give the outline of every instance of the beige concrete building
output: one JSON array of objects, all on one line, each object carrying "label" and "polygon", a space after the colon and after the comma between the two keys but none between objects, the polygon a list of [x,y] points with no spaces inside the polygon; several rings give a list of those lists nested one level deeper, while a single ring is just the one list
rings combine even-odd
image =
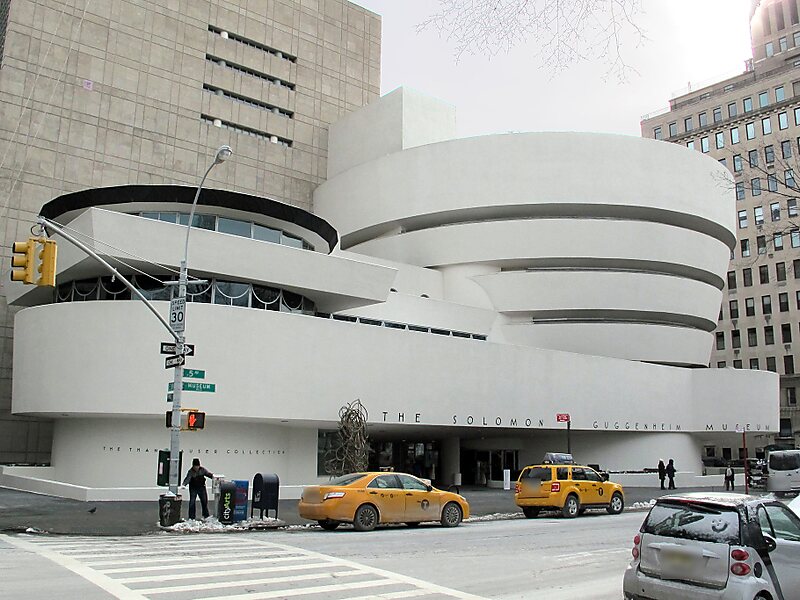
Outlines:
[{"label": "beige concrete building", "polygon": [[[668,109],[644,117],[641,124],[643,137],[665,140],[714,157],[729,169],[732,177],[718,183],[736,196],[737,238],[723,290],[723,298],[709,367],[716,368],[766,369],[781,374],[781,425],[777,441],[795,443],[800,435],[800,413],[797,402],[800,373],[800,180],[800,4],[797,0],[752,0],[750,25],[753,57],[740,75],[693,90],[671,99]],[[707,457],[737,458],[737,448],[705,448]],[[719,398],[719,411],[725,412],[725,398]]]},{"label": "beige concrete building", "polygon": [[[258,195],[311,210],[312,192],[327,176],[328,124],[379,96],[381,18],[343,0],[4,0],[0,2],[0,227],[2,238],[0,322],[0,463],[47,463],[50,458],[52,424],[10,415],[13,311],[6,303],[12,241],[27,238],[41,206],[59,195],[88,188],[132,184],[197,184],[217,146],[230,144],[237,159],[213,171],[205,186]],[[125,385],[125,373],[120,368],[119,385]]]}]

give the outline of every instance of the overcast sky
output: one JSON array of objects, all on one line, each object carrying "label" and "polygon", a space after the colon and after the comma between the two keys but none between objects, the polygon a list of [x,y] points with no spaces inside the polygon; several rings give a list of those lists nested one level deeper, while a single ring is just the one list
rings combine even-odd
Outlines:
[{"label": "overcast sky", "polygon": [[689,81],[695,88],[743,71],[745,59],[751,57],[748,18],[748,0],[642,0],[646,11],[637,21],[648,37],[642,46],[634,47],[632,38],[625,52],[626,63],[638,70],[624,84],[607,77],[607,66],[599,61],[579,64],[562,73],[554,75],[538,66],[534,42],[497,56],[463,56],[456,64],[453,45],[434,31],[416,32],[416,25],[435,12],[439,3],[434,0],[353,0],[382,16],[382,95],[404,84],[457,106],[459,135],[463,136],[512,131],[590,131],[640,135],[639,123],[642,116],[667,106],[669,99],[687,88]]}]

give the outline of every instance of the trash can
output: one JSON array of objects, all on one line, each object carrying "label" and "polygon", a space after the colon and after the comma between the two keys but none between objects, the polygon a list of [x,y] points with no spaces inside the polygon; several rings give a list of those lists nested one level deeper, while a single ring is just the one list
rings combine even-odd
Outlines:
[{"label": "trash can", "polygon": [[220,523],[225,524],[232,524],[234,521],[234,511],[236,499],[236,485],[231,481],[222,481],[219,486],[219,494],[217,512],[217,516]]},{"label": "trash can", "polygon": [[162,527],[170,527],[180,522],[181,518],[182,495],[162,494],[159,498],[159,522]]}]

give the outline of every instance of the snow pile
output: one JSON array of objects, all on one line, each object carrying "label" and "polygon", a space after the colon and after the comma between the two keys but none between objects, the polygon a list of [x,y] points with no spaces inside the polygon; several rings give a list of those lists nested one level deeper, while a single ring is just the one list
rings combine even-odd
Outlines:
[{"label": "snow pile", "polygon": [[221,524],[216,517],[210,517],[204,520],[192,520],[182,521],[170,527],[162,527],[162,530],[180,533],[223,533],[261,529],[273,529],[284,525],[284,522],[276,518],[252,519],[236,522],[230,525]]},{"label": "snow pile", "polygon": [[49,532],[33,527],[29,527],[25,529],[25,533],[30,534],[46,534]]},{"label": "snow pile", "polygon": [[485,515],[473,516],[463,521],[468,523],[486,521],[506,520],[522,518],[525,516],[520,512],[515,512],[513,513],[493,513]]},{"label": "snow pile", "polygon": [[629,508],[629,510],[642,510],[649,509],[656,504],[656,499],[652,499],[647,502],[636,502],[632,504]]}]

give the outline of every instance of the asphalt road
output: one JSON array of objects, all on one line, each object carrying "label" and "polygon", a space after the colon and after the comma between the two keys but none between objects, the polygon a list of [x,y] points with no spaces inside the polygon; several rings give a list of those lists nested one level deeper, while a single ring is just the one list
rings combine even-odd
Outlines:
[{"label": "asphalt road", "polygon": [[55,597],[88,600],[107,598],[185,600],[196,598],[301,598],[305,600],[402,598],[521,599],[621,599],[621,578],[630,556],[631,542],[646,512],[628,512],[615,516],[592,512],[573,520],[551,517],[466,523],[452,530],[429,524],[413,529],[401,525],[360,534],[347,527],[333,532],[302,528],[256,533],[189,535],[162,534],[130,537],[83,537],[36,535],[0,535],[0,573],[3,579],[1,597],[34,599]]}]

